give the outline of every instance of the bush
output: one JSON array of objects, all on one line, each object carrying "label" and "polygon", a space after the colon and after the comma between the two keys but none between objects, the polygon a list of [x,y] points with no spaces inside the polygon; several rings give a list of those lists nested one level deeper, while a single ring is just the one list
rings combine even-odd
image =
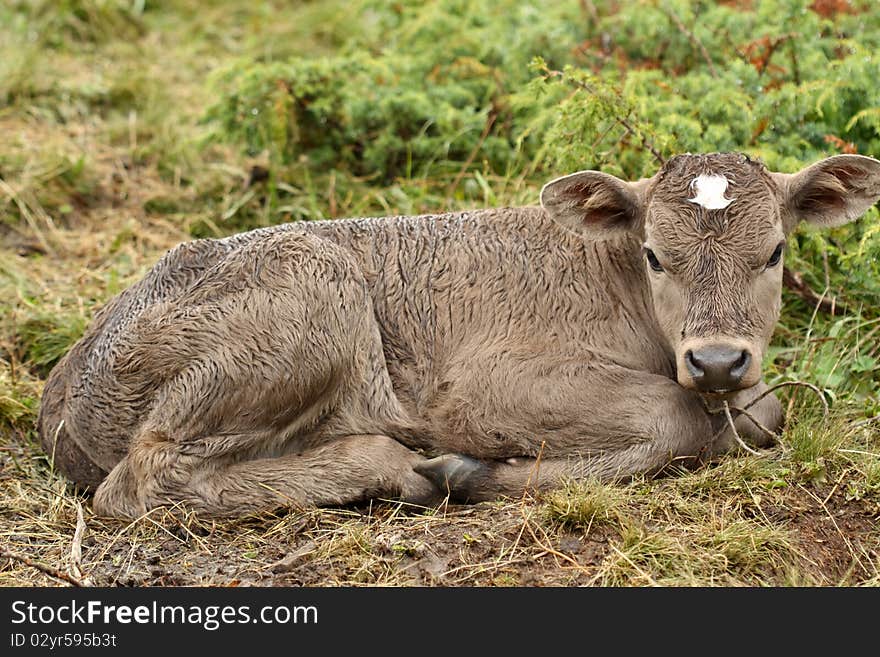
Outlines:
[{"label": "bush", "polygon": [[528,61],[538,53],[559,65],[571,60],[568,50],[586,34],[575,2],[547,10],[538,3],[444,0],[427,3],[361,3],[359,23],[372,24],[374,34],[358,33],[337,57],[235,66],[217,76],[222,98],[208,113],[221,127],[218,138],[241,141],[252,155],[268,149],[272,161],[286,165],[304,157],[315,169],[338,168],[385,183],[397,176],[419,176],[458,171],[463,162],[485,162],[494,171],[507,171],[516,153],[516,142],[525,127],[512,104],[512,96],[529,79]]}]

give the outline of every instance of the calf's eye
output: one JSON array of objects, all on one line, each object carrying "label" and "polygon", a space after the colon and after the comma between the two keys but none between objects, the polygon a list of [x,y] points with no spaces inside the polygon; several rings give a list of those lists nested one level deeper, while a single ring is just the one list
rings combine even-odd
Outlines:
[{"label": "calf's eye", "polygon": [[784,247],[784,242],[780,242],[772,254],[766,265],[766,268],[770,268],[776,266],[780,262],[782,255]]},{"label": "calf's eye", "polygon": [[651,269],[656,272],[663,272],[664,270],[663,266],[660,263],[653,251],[645,246],[645,252],[646,258]]}]

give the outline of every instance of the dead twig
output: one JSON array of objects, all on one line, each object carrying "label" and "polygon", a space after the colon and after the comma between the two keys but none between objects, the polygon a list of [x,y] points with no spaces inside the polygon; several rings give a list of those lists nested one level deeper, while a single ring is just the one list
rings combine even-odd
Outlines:
[{"label": "dead twig", "polygon": [[880,416],[874,416],[876,417],[867,418],[854,423],[851,425],[855,428],[860,428],[864,426],[867,426],[873,423],[880,422]]},{"label": "dead twig", "polygon": [[861,450],[839,448],[836,450],[840,453],[850,453],[863,455],[870,456],[876,458],[880,458],[880,453],[877,453]]},{"label": "dead twig", "polygon": [[[741,50],[739,47],[735,47],[736,51],[744,60],[755,68],[759,75],[763,75],[768,69],[772,56],[780,45],[789,41],[801,37],[800,33],[792,32],[774,37],[764,36],[746,45],[745,49]],[[796,68],[796,59],[795,59],[793,68]],[[799,80],[795,83],[800,84]]]},{"label": "dead twig", "polygon": [[83,579],[82,566],[82,542],[86,527],[81,503],[78,500],[75,502],[76,508],[77,521],[71,546],[71,563],[70,567],[71,575],[79,579]]},{"label": "dead twig", "polygon": [[729,426],[737,443],[741,448],[749,453],[757,456],[761,456],[761,453],[753,449],[746,444],[739,435],[734,423],[734,421],[730,411],[730,408],[726,399],[723,403],[723,410]]},{"label": "dead twig", "polygon": [[525,504],[533,478],[537,482],[540,471],[540,467],[546,442],[547,441],[542,441],[541,446],[535,460],[535,462],[530,472],[525,485],[521,502],[521,506]]},{"label": "dead twig", "polygon": [[22,563],[43,573],[53,578],[70,584],[77,587],[85,587],[84,583],[77,578],[54,567],[38,561],[33,560],[26,556],[9,550],[0,546],[0,557],[5,558]]},{"label": "dead twig", "polygon": [[772,431],[745,409],[731,406],[729,410],[735,411],[740,415],[747,417],[756,427],[782,447],[783,451],[788,451],[788,448],[782,440],[781,435]]},{"label": "dead twig", "polygon": [[744,407],[731,406],[725,399],[721,408],[710,408],[704,398],[704,402],[707,413],[713,415],[724,413],[728,423],[714,434],[711,439],[709,445],[713,445],[729,425],[738,444],[750,453],[761,456],[761,453],[747,446],[742,440],[735,428],[731,411],[735,411],[739,415],[744,415],[760,430],[773,439],[785,450],[787,449],[780,436],[772,431],[747,411],[776,390],[785,387],[806,387],[815,393],[823,404],[823,421],[827,419],[830,409],[822,391],[815,385],[801,381],[787,381],[772,386],[750,401]]},{"label": "dead twig", "polygon": [[839,301],[834,297],[829,297],[824,294],[820,295],[815,292],[803,279],[802,275],[787,268],[783,268],[783,285],[809,304],[821,311],[833,315],[838,313],[842,314],[847,311],[847,306]]},{"label": "dead twig", "polygon": [[786,381],[772,386],[744,406],[742,410],[747,410],[756,404],[761,400],[776,390],[785,387],[804,387],[809,389],[814,392],[821,402],[823,407],[823,419],[827,419],[830,412],[829,406],[822,391],[816,385],[801,381]]},{"label": "dead twig", "polygon": [[50,470],[54,471],[55,458],[58,440],[60,432],[64,425],[64,419],[62,419],[56,429],[53,436],[52,448],[52,452],[49,459]]}]

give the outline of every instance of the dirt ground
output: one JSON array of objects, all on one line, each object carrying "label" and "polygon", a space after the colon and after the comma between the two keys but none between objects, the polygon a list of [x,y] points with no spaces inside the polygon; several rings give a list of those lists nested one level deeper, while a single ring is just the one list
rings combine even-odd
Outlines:
[{"label": "dirt ground", "polygon": [[[0,585],[69,585],[69,580],[96,586],[466,586],[834,585],[877,584],[880,559],[880,506],[875,500],[855,499],[847,493],[845,469],[838,480],[730,496],[730,491],[713,490],[713,473],[722,481],[755,474],[755,456],[736,457],[692,473],[681,473],[623,486],[572,487],[540,496],[469,506],[444,505],[436,509],[409,509],[392,502],[376,502],[343,509],[293,510],[223,522],[199,518],[183,509],[157,510],[132,523],[93,517],[88,499],[72,494],[69,485],[45,468],[45,459],[29,445],[6,445],[0,454],[0,489],[3,493],[0,527],[3,547],[16,555],[0,559]],[[81,540],[77,539],[77,505],[83,510]],[[782,457],[770,451],[763,459],[769,463]],[[58,570],[68,581],[45,573]]]}]

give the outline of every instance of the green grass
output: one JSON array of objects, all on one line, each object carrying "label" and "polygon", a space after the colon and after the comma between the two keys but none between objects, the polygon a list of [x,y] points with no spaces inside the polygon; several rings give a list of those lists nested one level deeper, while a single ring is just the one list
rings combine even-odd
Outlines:
[{"label": "green grass", "polygon": [[568,482],[562,487],[547,494],[544,499],[546,515],[548,519],[569,527],[578,527],[589,531],[591,527],[604,525],[621,526],[626,523],[625,505],[627,498],[626,490],[611,484],[606,484],[593,480]]}]

